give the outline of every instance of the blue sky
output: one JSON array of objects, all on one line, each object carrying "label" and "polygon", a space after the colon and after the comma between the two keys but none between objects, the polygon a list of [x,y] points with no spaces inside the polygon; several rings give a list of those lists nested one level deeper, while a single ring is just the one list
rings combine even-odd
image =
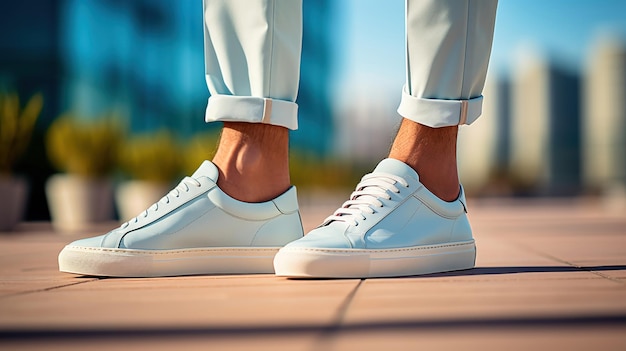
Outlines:
[{"label": "blue sky", "polygon": [[[626,39],[626,1],[622,0],[501,0],[498,9],[490,69],[500,72],[510,71],[515,63],[515,55],[522,46],[526,47],[530,46],[570,68],[577,69],[583,64],[594,41],[602,31],[614,32]],[[337,25],[340,33],[344,33],[335,43],[335,51],[338,61],[336,70],[337,88],[344,90],[348,86],[362,86],[373,81],[385,88],[396,90],[404,81],[404,0],[346,0],[338,3]]]}]

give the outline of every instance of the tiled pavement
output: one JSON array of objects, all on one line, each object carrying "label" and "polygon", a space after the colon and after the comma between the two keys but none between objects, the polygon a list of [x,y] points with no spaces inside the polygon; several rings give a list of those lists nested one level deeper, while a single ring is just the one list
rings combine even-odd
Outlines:
[{"label": "tiled pavement", "polygon": [[[470,215],[478,247],[477,268],[467,271],[397,279],[289,280],[268,275],[210,276],[140,279],[101,279],[58,273],[55,258],[65,243],[76,238],[53,233],[48,223],[25,223],[16,233],[0,234],[0,350],[76,350],[141,349],[164,350],[206,349],[295,350],[569,350],[626,350],[626,209],[606,208],[600,201],[584,199],[546,200],[500,200],[471,200]],[[302,210],[306,228],[311,228],[332,211],[338,202],[312,200],[303,202]],[[94,233],[82,233],[86,237],[107,228],[94,228]]]}]

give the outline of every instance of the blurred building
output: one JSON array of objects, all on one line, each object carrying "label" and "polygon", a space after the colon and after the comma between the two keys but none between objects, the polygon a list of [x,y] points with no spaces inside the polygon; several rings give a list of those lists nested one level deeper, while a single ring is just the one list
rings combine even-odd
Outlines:
[{"label": "blurred building", "polygon": [[509,187],[507,183],[509,159],[510,124],[510,81],[490,71],[483,93],[483,112],[481,117],[470,126],[460,126],[457,150],[458,158],[459,172],[462,183],[469,194],[505,194],[509,192]]},{"label": "blurred building", "polygon": [[[66,102],[75,110],[87,115],[97,115],[111,110],[130,117],[132,130],[139,131],[165,127],[185,135],[203,127],[204,113],[208,96],[204,75],[202,4],[198,1],[146,0],[121,1],[101,0],[65,0],[63,10],[66,24],[62,31],[64,47],[63,60],[67,67]],[[329,50],[332,31],[332,3],[327,0],[303,2],[303,40],[300,88],[298,97],[300,130],[292,135],[292,144],[323,154],[328,149],[333,130],[329,96],[329,76],[331,72],[331,56]]]},{"label": "blurred building", "polygon": [[540,56],[531,50],[521,54],[508,82],[490,74],[484,91],[485,99],[482,116],[473,126],[460,128],[458,149],[460,176],[469,193],[485,195],[508,192],[539,195],[566,195],[579,194],[587,190],[626,195],[626,92],[626,40],[608,35],[600,38],[592,48],[584,72],[574,72],[560,65],[555,60]]},{"label": "blurred building", "polygon": [[626,42],[613,37],[606,36],[599,39],[591,52],[585,72],[583,133],[584,141],[583,157],[584,163],[584,182],[588,188],[604,191],[626,188]]},{"label": "blurred building", "polygon": [[356,87],[350,90],[349,98],[342,101],[337,102],[336,120],[335,151],[336,155],[353,165],[374,165],[388,155],[394,137],[400,123],[401,118],[396,111],[399,103],[399,94],[395,91],[388,90],[383,87],[372,86],[365,87]]},{"label": "blurred building", "polygon": [[331,43],[334,39],[334,27],[335,2],[328,0],[317,0],[315,1],[303,1],[303,37],[301,67],[299,90],[297,99],[299,119],[299,129],[291,134],[291,145],[298,148],[302,148],[319,156],[324,156],[330,151],[335,131],[333,122],[332,105],[330,93],[332,90],[330,77],[333,71],[333,66],[331,50]]},{"label": "blurred building", "polygon": [[179,132],[188,133],[201,126],[208,93],[204,81],[202,4],[195,1],[141,0],[128,1],[92,0],[64,0],[62,4],[61,56],[66,72],[63,88],[63,100],[65,107],[81,117],[92,118],[113,112],[127,118],[131,131],[142,131],[166,128]]},{"label": "blurred building", "polygon": [[0,91],[17,91],[23,101],[36,92],[42,92],[45,99],[44,109],[39,121],[39,125],[47,125],[59,109],[59,87],[63,74],[63,67],[60,55],[61,50],[59,40],[61,25],[61,3],[57,1],[25,0],[14,2],[6,2],[0,5],[0,69]]},{"label": "blurred building", "polygon": [[521,59],[513,75],[511,126],[511,171],[514,184],[517,188],[535,194],[574,194],[580,191],[580,80],[577,74],[568,71],[554,62],[531,52],[527,52]]}]

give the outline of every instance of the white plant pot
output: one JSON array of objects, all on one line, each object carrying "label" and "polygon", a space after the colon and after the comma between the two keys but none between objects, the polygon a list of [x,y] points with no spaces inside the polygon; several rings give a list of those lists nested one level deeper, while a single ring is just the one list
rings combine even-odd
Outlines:
[{"label": "white plant pot", "polygon": [[113,220],[114,215],[113,206],[113,189],[112,182],[107,179],[94,179],[64,174],[58,174],[50,177],[46,184],[46,193],[53,226],[57,230],[64,233],[70,233],[90,229],[95,223]]},{"label": "white plant pot", "polygon": [[119,217],[124,222],[140,214],[153,204],[158,201],[171,190],[169,184],[157,182],[136,180],[122,182],[117,186],[115,196]]},{"label": "white plant pot", "polygon": [[26,203],[26,199],[28,194],[28,184],[25,179],[19,177],[5,176],[0,176],[0,231],[10,231],[22,220]]}]

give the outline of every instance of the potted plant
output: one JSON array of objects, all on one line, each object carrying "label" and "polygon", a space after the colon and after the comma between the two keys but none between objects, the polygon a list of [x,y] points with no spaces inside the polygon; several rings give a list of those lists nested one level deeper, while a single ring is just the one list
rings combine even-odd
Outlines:
[{"label": "potted plant", "polygon": [[122,182],[117,186],[115,197],[119,215],[122,221],[126,221],[139,214],[166,194],[170,189],[173,181],[179,176],[181,167],[181,152],[172,134],[165,130],[152,133],[138,134],[123,142],[118,152],[118,163],[121,171],[127,174],[130,179]]},{"label": "potted plant", "polygon": [[11,94],[0,94],[0,199],[0,231],[8,231],[12,229],[22,220],[28,191],[27,181],[23,178],[13,174],[13,168],[15,163],[28,147],[34,126],[42,109],[43,99],[41,94],[36,94],[30,98],[22,110],[20,107],[19,98],[15,92]]},{"label": "potted plant", "polygon": [[88,121],[79,120],[72,115],[65,115],[54,121],[47,132],[46,141],[47,150],[49,159],[56,168],[65,173],[52,175],[46,183],[46,193],[53,225],[56,230],[63,232],[74,232],[87,229],[95,223],[104,221],[113,220],[113,186],[109,175],[114,168],[119,144],[122,138],[122,133],[119,123],[110,118],[104,118]]}]

